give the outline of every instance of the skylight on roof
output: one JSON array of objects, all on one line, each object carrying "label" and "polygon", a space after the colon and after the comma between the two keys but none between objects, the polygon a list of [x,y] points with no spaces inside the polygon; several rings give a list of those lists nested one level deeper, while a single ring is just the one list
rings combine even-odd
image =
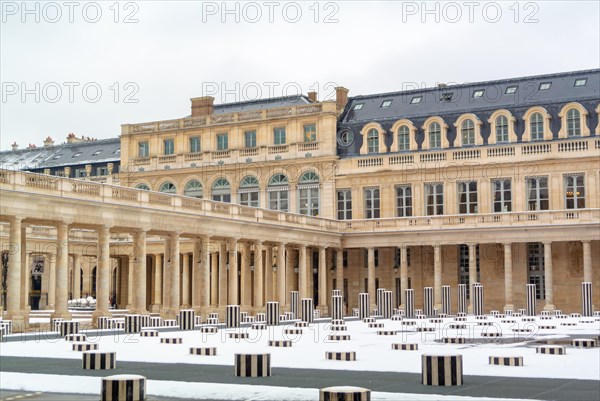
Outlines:
[{"label": "skylight on roof", "polygon": [[519,88],[515,85],[513,86],[508,86],[505,91],[505,94],[513,94],[517,92],[517,88]]},{"label": "skylight on roof", "polygon": [[390,107],[390,106],[392,102],[392,100],[384,100],[381,105],[380,107],[382,108],[386,108]]},{"label": "skylight on roof", "polygon": [[63,155],[55,155],[57,156],[54,156],[53,160],[54,158],[54,160],[58,159]]},{"label": "skylight on roof", "polygon": [[574,85],[576,87],[581,87],[586,85],[587,83],[587,78],[579,78],[581,79],[576,79]]},{"label": "skylight on roof", "polygon": [[97,155],[101,153],[102,151],[103,150],[99,150],[95,151],[92,155]]},{"label": "skylight on roof", "polygon": [[363,103],[359,103],[355,105],[353,109],[353,110],[358,111],[356,110],[360,110],[362,109],[364,104]]},{"label": "skylight on roof", "polygon": [[540,91],[545,90],[549,90],[551,86],[551,82],[542,82],[541,84],[540,82],[539,88],[538,90]]},{"label": "skylight on roof", "polygon": [[411,99],[410,104],[417,104],[421,102],[422,100],[422,96],[415,96]]},{"label": "skylight on roof", "polygon": [[452,97],[453,97],[453,93],[452,92],[448,92],[446,93],[442,93],[441,97],[440,98],[441,101],[451,101]]},{"label": "skylight on roof", "polygon": [[78,157],[81,155],[81,152],[78,152],[76,153],[72,156],[73,158]]},{"label": "skylight on roof", "polygon": [[120,154],[120,148],[117,149],[112,153],[116,154]]},{"label": "skylight on roof", "polygon": [[485,91],[483,89],[479,89],[474,91],[472,97],[475,98],[479,98],[483,97]]}]

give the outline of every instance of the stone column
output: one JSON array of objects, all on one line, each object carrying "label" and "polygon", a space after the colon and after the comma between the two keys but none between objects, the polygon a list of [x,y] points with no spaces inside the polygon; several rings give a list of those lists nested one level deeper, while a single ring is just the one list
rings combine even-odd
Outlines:
[{"label": "stone column", "polygon": [[219,275],[218,281],[219,285],[218,294],[218,303],[219,307],[225,307],[227,304],[228,292],[228,288],[227,282],[228,278],[227,261],[227,251],[225,242],[220,244],[219,261]]},{"label": "stone column", "polygon": [[436,243],[434,246],[434,308],[441,311],[442,307],[442,264],[441,245]]},{"label": "stone column", "polygon": [[30,309],[29,304],[29,284],[31,279],[29,263],[29,258],[27,253],[26,234],[26,227],[22,225],[21,232],[21,244],[20,248],[21,254],[21,301],[20,308],[24,313],[28,313]]},{"label": "stone column", "polygon": [[237,243],[237,239],[234,238],[229,240],[229,275],[228,279],[229,285],[229,291],[228,304],[233,305],[239,305],[238,293],[239,273],[238,264]]},{"label": "stone column", "polygon": [[249,266],[250,266],[250,259],[249,245],[246,243],[240,243],[239,245],[240,257],[241,261],[239,271],[240,269],[240,304],[244,310],[248,309],[251,305],[251,299],[250,295],[251,289],[250,280],[251,274]]},{"label": "stone column", "polygon": [[153,299],[152,305],[150,307],[150,312],[155,313],[159,313],[161,308],[162,300],[162,288],[163,266],[163,254],[154,254],[154,291],[152,299]]},{"label": "stone column", "polygon": [[75,253],[73,256],[73,299],[77,299],[81,298],[81,255]]},{"label": "stone column", "polygon": [[583,282],[593,282],[592,264],[591,247],[591,241],[587,240],[582,241],[583,249]]},{"label": "stone column", "polygon": [[408,248],[404,245],[400,245],[400,278],[401,292],[400,290],[401,296],[401,307],[404,308],[406,304],[406,295],[405,290],[408,289],[408,256],[407,258],[408,252]]},{"label": "stone column", "polygon": [[162,297],[162,301],[161,314],[168,313],[170,305],[170,267],[172,266],[171,261],[171,237],[165,237],[164,242],[163,274]]},{"label": "stone column", "polygon": [[211,291],[210,284],[210,270],[211,258],[210,237],[202,237],[202,253],[204,256],[204,261],[201,270],[201,308],[207,308],[211,305],[210,296]]},{"label": "stone column", "polygon": [[210,302],[211,306],[216,307],[218,304],[219,280],[218,282],[219,274],[219,248],[218,250],[219,245],[213,242],[210,248],[214,248],[211,259],[211,271],[210,284],[211,288],[210,297]]},{"label": "stone column", "polygon": [[290,247],[286,255],[286,292],[287,290],[286,297],[286,304],[289,305],[289,292],[295,290],[296,290],[295,279],[296,281],[296,274],[294,270],[295,265],[295,261],[294,257],[296,252]]},{"label": "stone column", "polygon": [[370,301],[370,311],[376,306],[376,297],[375,274],[375,267],[374,252],[374,248],[370,247],[368,250],[368,290]]},{"label": "stone column", "polygon": [[340,290],[343,297],[346,298],[348,294],[344,294],[344,278],[343,255],[343,248],[339,248],[336,252],[336,289]]},{"label": "stone column", "polygon": [[56,254],[49,253],[51,254],[47,254],[47,263],[46,265],[49,269],[47,276],[48,278],[48,296],[46,310],[54,310],[55,300],[55,289],[56,267]]},{"label": "stone column", "polygon": [[277,264],[277,291],[278,295],[277,298],[281,308],[287,304],[286,280],[287,268],[285,246],[286,248],[286,244],[282,242],[278,243]]},{"label": "stone column", "polygon": [[7,294],[6,307],[7,313],[4,319],[13,321],[13,331],[24,331],[26,322],[28,320],[21,309],[21,254],[20,249],[21,245],[22,223],[22,219],[18,217],[10,217],[9,245],[10,247],[8,256],[7,287]]},{"label": "stone column", "polygon": [[109,290],[110,268],[110,231],[108,227],[104,226],[98,229],[98,243],[96,275],[96,310],[92,315],[92,319],[95,324],[97,321],[98,317],[111,316],[109,309]]},{"label": "stone column", "polygon": [[273,244],[269,244],[265,246],[265,262],[264,266],[265,290],[265,301],[273,301],[275,300],[273,292],[273,271],[272,267],[273,263]]},{"label": "stone column", "polygon": [[264,277],[264,265],[266,264],[262,255],[262,241],[256,241],[255,246],[255,257],[254,280],[254,308],[262,308],[264,305],[264,297],[263,299],[264,291],[263,283]]},{"label": "stone column", "polygon": [[552,243],[550,242],[543,243],[544,247],[544,260],[545,282],[545,303],[544,310],[551,311],[555,309],[553,299],[553,272],[552,249]]},{"label": "stone column", "polygon": [[135,274],[135,284],[134,286],[136,290],[135,299],[135,309],[137,314],[147,314],[147,286],[146,279],[147,275],[146,256],[146,231],[140,230],[134,234],[135,241],[134,254]]},{"label": "stone column", "polygon": [[474,285],[477,281],[477,274],[476,251],[476,244],[468,244],[469,254],[469,298],[468,313],[473,313],[473,295],[474,291],[473,289]]},{"label": "stone column", "polygon": [[201,257],[202,242],[200,238],[193,238],[193,248],[191,270],[191,281],[192,285],[191,298],[191,306],[196,312],[196,313],[200,314],[201,302],[201,295],[202,287],[201,289],[202,277],[202,255]]},{"label": "stone column", "polygon": [[505,299],[505,303],[504,310],[514,310],[513,287],[513,277],[512,254],[512,243],[504,243],[504,271]]},{"label": "stone column", "polygon": [[134,293],[134,276],[135,272],[134,257],[133,255],[134,251],[133,251],[128,255],[127,259],[128,269],[128,292],[126,309],[131,312],[135,309],[135,303],[136,301]]},{"label": "stone column", "polygon": [[[71,318],[71,314],[68,311],[68,273],[69,251],[69,241],[68,237],[69,233],[69,229],[68,224],[60,222],[57,226],[57,243],[58,247],[56,267],[55,298],[55,312],[50,316],[53,318],[62,318],[67,320]],[[108,293],[106,301],[108,304]]]},{"label": "stone column", "polygon": [[171,262],[170,269],[171,267],[170,276],[170,301],[168,317],[173,319],[178,315],[180,306],[180,265],[180,233],[172,233],[170,237],[171,241]]},{"label": "stone column", "polygon": [[298,287],[299,295],[300,299],[308,297],[307,280],[307,274],[306,251],[306,245],[302,244],[299,247],[299,257],[298,255],[299,260],[298,264],[299,268],[298,283]]},{"label": "stone column", "polygon": [[322,309],[321,314],[327,310],[327,277],[326,248],[322,246],[319,246],[319,254],[318,277],[318,306]]},{"label": "stone column", "polygon": [[182,273],[181,292],[182,290],[181,297],[181,301],[182,309],[190,309],[190,292],[189,294],[190,276],[189,266],[190,254],[188,253],[183,253],[182,258]]}]

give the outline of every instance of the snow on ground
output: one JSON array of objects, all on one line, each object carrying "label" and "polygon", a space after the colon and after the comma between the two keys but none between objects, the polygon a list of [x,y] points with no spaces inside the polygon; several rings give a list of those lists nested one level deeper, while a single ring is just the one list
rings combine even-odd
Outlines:
[{"label": "snow on ground", "polygon": [[[319,389],[301,388],[293,388],[272,386],[182,382],[147,380],[147,394],[153,396],[160,396],[180,398],[198,399],[242,400],[248,401],[257,400],[305,401],[319,399]],[[36,391],[82,394],[99,394],[101,386],[101,378],[85,376],[71,376],[71,380],[66,381],[57,375],[30,374],[3,372],[0,376],[0,388],[11,390]],[[492,398],[477,398],[451,395],[453,396],[419,394],[372,392],[372,401],[388,401],[421,400],[426,401],[445,400],[468,401],[472,400],[483,401],[499,400]],[[514,399],[507,399],[503,398],[502,401],[514,401]]]},{"label": "snow on ground", "polygon": [[[581,338],[596,338],[600,333],[600,322],[594,318],[577,318],[538,320],[534,323],[522,322],[520,318],[513,318],[517,324],[500,323],[500,319],[488,318],[495,326],[477,326],[476,321],[470,316],[466,323],[469,330],[456,330],[447,328],[450,323],[463,323],[444,318],[444,324],[433,324],[426,320],[416,320],[417,326],[436,327],[436,333],[420,333],[414,332],[416,326],[404,326],[401,321],[377,320],[384,323],[384,328],[368,328],[367,324],[360,321],[347,322],[348,331],[341,331],[334,334],[350,334],[351,341],[332,342],[325,338],[332,333],[328,323],[319,323],[303,329],[303,335],[284,334],[283,330],[294,324],[273,327],[260,331],[245,328],[237,329],[249,333],[250,338],[245,340],[229,339],[227,334],[238,330],[221,328],[217,334],[203,334],[198,331],[161,332],[159,337],[142,337],[124,334],[99,337],[88,336],[88,342],[98,343],[100,351],[117,351],[117,361],[132,361],[170,363],[233,365],[235,353],[272,353],[271,362],[273,367],[421,373],[421,357],[422,353],[441,354],[455,353],[463,355],[464,375],[472,375],[582,379],[597,380],[600,376],[600,348],[586,349],[567,346],[566,355],[549,355],[537,354],[533,340],[556,339],[570,337]],[[0,355],[81,359],[80,353],[73,351],[70,343],[58,339],[52,340],[2,343]],[[513,367],[489,365],[489,356],[523,356],[525,367]],[[330,361],[325,359],[325,351],[356,351],[357,361]],[[189,347],[217,346],[217,356],[204,356],[190,355]],[[395,351],[391,349],[391,343],[418,343],[419,351]],[[513,343],[501,343],[492,338],[482,338],[481,331],[494,332],[502,329],[502,340],[514,339]],[[294,341],[292,348],[277,348],[267,346],[270,339],[286,339]],[[460,335],[467,338],[467,344],[445,344],[435,341],[445,337],[455,337]],[[160,337],[182,337],[183,344],[160,344]],[[377,336],[377,330],[404,330],[393,336]],[[533,329],[533,333],[512,333],[517,326]],[[555,325],[556,329],[538,330],[536,325]],[[576,322],[577,326],[560,326],[567,323]],[[477,343],[468,343],[472,337]]]}]

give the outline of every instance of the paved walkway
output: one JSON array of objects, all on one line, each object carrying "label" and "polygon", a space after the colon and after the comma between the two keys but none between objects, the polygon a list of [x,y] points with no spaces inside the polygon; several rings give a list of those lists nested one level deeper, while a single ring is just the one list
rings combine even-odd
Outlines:
[{"label": "paved walkway", "polygon": [[[500,398],[520,398],[550,400],[597,400],[600,393],[600,381],[567,379],[525,378],[482,376],[464,376],[465,385],[458,387],[434,387],[420,385],[420,374],[408,373],[282,368],[272,368],[272,377],[264,378],[241,378],[233,376],[233,366],[131,362],[118,362],[116,370],[111,370],[109,374],[137,373],[144,376],[149,380],[163,380],[193,382],[245,384],[308,388],[319,388],[338,385],[352,385],[368,388],[374,391],[408,393],[436,394]],[[107,371],[83,370],[79,359],[33,358],[0,356],[0,371],[30,373],[88,376],[107,376]]]}]

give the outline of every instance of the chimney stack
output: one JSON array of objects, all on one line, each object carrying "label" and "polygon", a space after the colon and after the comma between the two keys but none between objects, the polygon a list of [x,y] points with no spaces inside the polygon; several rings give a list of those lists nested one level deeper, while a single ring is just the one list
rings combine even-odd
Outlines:
[{"label": "chimney stack", "polygon": [[44,140],[43,145],[44,143],[44,147],[49,147],[54,145],[54,143],[53,139],[49,136]]},{"label": "chimney stack", "polygon": [[11,147],[13,151],[18,150],[19,145],[15,142],[17,141],[13,142],[13,144],[11,144]]},{"label": "chimney stack", "polygon": [[28,148],[29,149],[34,149],[38,147],[34,144],[29,143]]},{"label": "chimney stack", "polygon": [[215,97],[207,96],[205,97],[191,98],[191,113],[192,117],[196,117],[207,116],[213,114],[214,108],[213,103]]},{"label": "chimney stack", "polygon": [[308,92],[308,97],[309,101],[315,103],[313,102],[318,102],[317,97],[317,92],[315,91],[310,91],[312,92]]},{"label": "chimney stack", "polygon": [[341,87],[337,87],[335,88],[336,92],[336,103],[338,108],[344,108],[346,105],[348,101],[348,94],[349,90],[347,88]]}]

